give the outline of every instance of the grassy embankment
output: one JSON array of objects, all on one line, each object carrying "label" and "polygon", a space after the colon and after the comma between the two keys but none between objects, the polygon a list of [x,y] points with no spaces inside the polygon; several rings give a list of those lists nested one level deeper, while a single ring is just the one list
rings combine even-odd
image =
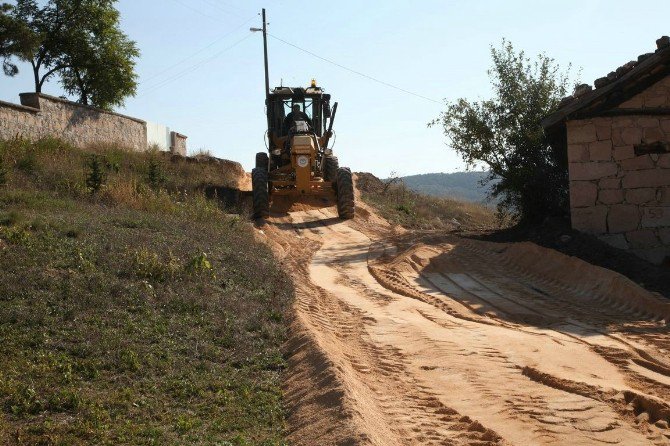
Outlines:
[{"label": "grassy embankment", "polygon": [[368,173],[357,173],[358,178],[357,185],[360,190],[363,200],[375,207],[384,218],[393,224],[400,225],[408,229],[421,230],[451,230],[458,229],[469,231],[489,230],[500,227],[501,223],[497,218],[494,210],[481,204],[441,197],[437,197],[415,192],[407,188],[402,182],[390,183],[382,181]]},{"label": "grassy embankment", "polygon": [[236,182],[218,164],[174,159],[159,153],[130,153],[110,147],[82,151],[53,139],[34,144],[19,140],[0,143],[0,445],[172,445],[194,444],[213,445],[282,444],[284,423],[279,382],[284,362],[279,348],[285,336],[285,313],[292,294],[289,280],[276,266],[269,250],[255,241],[249,223],[224,213],[217,202],[205,199],[199,191],[203,184],[230,185]]}]

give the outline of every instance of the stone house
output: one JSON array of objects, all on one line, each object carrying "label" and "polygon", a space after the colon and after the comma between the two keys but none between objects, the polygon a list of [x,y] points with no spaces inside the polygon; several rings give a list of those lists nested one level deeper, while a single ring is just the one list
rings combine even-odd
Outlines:
[{"label": "stone house", "polygon": [[670,261],[670,38],[665,36],[656,41],[657,48],[654,53],[644,54],[594,82],[594,88],[589,85],[578,85],[573,95],[563,99],[557,111],[543,120],[542,124],[554,147],[567,151],[569,171],[571,222],[574,229],[594,234],[615,247],[628,250],[656,264]]}]

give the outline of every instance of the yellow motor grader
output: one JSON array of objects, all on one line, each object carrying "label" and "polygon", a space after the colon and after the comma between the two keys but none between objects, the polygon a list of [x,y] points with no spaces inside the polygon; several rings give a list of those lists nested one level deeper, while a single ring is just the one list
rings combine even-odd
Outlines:
[{"label": "yellow motor grader", "polygon": [[337,102],[330,108],[330,94],[325,94],[322,88],[318,87],[314,79],[308,88],[300,87],[292,88],[281,86],[270,91],[269,84],[265,9],[263,11],[263,29],[252,28],[252,31],[263,31],[264,42],[266,106],[268,151],[257,153],[252,175],[253,212],[255,218],[263,218],[269,216],[270,202],[274,196],[287,196],[294,201],[310,197],[321,197],[325,207],[334,200],[337,204],[338,216],[343,219],[350,219],[354,217],[354,195],[352,175],[350,169],[339,166],[337,157],[333,156],[332,149],[328,147],[332,133],[333,124],[337,109]]},{"label": "yellow motor grader", "polygon": [[348,168],[339,167],[338,160],[328,146],[337,109],[337,102],[330,108],[330,95],[324,93],[313,80],[311,87],[305,88],[277,87],[270,92],[267,103],[268,133],[268,152],[257,153],[255,167],[252,171],[252,181],[254,216],[259,218],[268,216],[270,200],[275,196],[282,195],[291,197],[297,202],[303,197],[322,197],[325,204],[336,200],[339,218],[350,219],[354,217],[354,198],[352,174]]}]

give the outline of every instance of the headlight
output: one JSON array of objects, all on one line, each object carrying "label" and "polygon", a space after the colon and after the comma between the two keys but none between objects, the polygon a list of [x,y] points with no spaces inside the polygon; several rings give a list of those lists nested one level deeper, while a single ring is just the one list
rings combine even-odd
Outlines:
[{"label": "headlight", "polygon": [[304,155],[300,155],[302,156],[298,156],[297,161],[298,166],[302,168],[306,167],[309,163],[309,157]]}]

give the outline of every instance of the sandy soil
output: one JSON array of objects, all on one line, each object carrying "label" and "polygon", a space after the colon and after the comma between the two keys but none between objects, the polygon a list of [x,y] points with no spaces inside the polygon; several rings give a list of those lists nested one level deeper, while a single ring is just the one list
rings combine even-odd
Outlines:
[{"label": "sandy soil", "polygon": [[332,208],[318,209],[304,206],[282,210],[258,228],[260,236],[266,238],[296,282],[297,292],[291,340],[287,346],[289,369],[285,387],[291,445],[577,445],[614,444],[627,445],[670,445],[670,337],[667,322],[670,318],[670,304],[615,273],[529,243],[499,244],[444,235],[414,234],[394,229],[364,206],[358,208],[356,221],[341,222]]}]

